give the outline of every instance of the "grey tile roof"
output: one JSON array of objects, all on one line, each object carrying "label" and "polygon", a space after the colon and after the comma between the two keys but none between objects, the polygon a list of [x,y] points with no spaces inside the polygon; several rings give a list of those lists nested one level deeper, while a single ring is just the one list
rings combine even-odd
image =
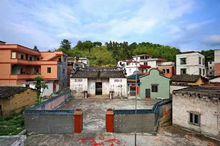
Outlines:
[{"label": "grey tile roof", "polygon": [[75,78],[125,78],[125,74],[124,76],[123,71],[119,70],[105,70],[101,69],[103,70],[95,69],[91,69],[87,70],[79,70],[74,73],[72,77]]},{"label": "grey tile roof", "polygon": [[194,83],[200,79],[202,77],[199,75],[190,75],[184,74],[186,75],[174,75],[171,79],[172,82],[181,82]]},{"label": "grey tile roof", "polygon": [[23,87],[15,87],[3,86],[5,87],[0,87],[0,99],[8,99],[16,94],[18,94],[27,90],[29,88]]},{"label": "grey tile roof", "polygon": [[220,100],[220,86],[215,86],[207,85],[205,86],[194,86],[182,89],[176,90],[173,91],[174,95],[176,93],[187,94],[191,96],[191,95],[195,95],[199,97],[206,96],[210,98],[211,99],[215,98],[216,100],[216,98]]}]

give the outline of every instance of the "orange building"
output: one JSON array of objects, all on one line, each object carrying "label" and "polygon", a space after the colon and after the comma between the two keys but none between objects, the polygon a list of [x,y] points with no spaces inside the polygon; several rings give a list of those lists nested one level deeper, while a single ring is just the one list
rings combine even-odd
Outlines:
[{"label": "orange building", "polygon": [[52,84],[53,92],[57,91],[60,87],[65,86],[65,79],[67,72],[67,66],[66,55],[62,52],[41,52],[19,45],[15,44],[11,44],[1,43],[0,46],[0,86],[21,86],[27,84],[32,81],[38,76],[41,76],[48,84]]},{"label": "orange building", "polygon": [[159,66],[158,64],[158,68],[162,73],[163,71],[164,76],[168,78],[172,78],[173,74],[174,76],[176,72],[175,69],[175,64],[172,62],[162,62]]}]

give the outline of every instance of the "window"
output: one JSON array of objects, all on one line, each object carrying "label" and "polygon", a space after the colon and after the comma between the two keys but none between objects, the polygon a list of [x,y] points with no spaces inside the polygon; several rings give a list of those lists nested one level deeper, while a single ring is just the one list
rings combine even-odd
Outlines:
[{"label": "window", "polygon": [[166,70],[164,68],[163,71],[164,75],[166,72]]},{"label": "window", "polygon": [[181,75],[186,74],[187,71],[186,68],[182,68],[181,71]]},{"label": "window", "polygon": [[165,70],[167,71],[165,72],[170,73],[170,70],[168,69]]},{"label": "window", "polygon": [[156,84],[152,84],[151,87],[151,91],[154,92],[158,92],[158,85]]},{"label": "window", "polygon": [[199,75],[203,74],[202,73],[202,71],[200,67],[199,69]]},{"label": "window", "polygon": [[203,75],[205,75],[205,69],[203,69]]},{"label": "window", "polygon": [[201,57],[199,57],[199,64],[201,64]]},{"label": "window", "polygon": [[20,56],[20,59],[24,59],[24,55],[22,53]]},{"label": "window", "polygon": [[51,67],[47,67],[47,73],[51,73]]},{"label": "window", "polygon": [[182,65],[186,64],[186,58],[180,58],[180,64]]},{"label": "window", "polygon": [[16,59],[17,57],[16,56],[16,52],[12,52],[11,57],[12,59]]},{"label": "window", "polygon": [[195,113],[191,112],[189,114],[189,123],[195,125],[200,126],[200,114]]}]

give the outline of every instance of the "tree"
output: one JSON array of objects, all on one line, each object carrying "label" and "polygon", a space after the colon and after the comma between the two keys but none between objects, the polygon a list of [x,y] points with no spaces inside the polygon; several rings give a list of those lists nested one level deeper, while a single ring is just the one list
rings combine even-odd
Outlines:
[{"label": "tree", "polygon": [[38,51],[39,51],[37,47],[38,46],[34,46],[33,50]]},{"label": "tree", "polygon": [[69,50],[71,49],[71,42],[69,40],[65,39],[64,38],[61,42],[60,48],[62,49]]},{"label": "tree", "polygon": [[48,88],[48,87],[44,81],[43,78],[42,78],[39,76],[35,78],[35,83],[36,81],[35,86],[35,87],[37,91],[37,95],[38,103],[41,103],[41,97],[42,99],[41,94],[42,93],[44,92],[44,89]]}]

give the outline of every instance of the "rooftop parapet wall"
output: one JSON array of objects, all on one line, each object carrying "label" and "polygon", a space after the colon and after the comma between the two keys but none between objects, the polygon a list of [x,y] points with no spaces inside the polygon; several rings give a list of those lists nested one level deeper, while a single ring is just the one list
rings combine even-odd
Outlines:
[{"label": "rooftop parapet wall", "polygon": [[40,104],[29,109],[25,110],[24,115],[25,123],[25,127],[28,133],[53,134],[70,134],[74,133],[74,110],[59,110],[58,108],[60,107],[70,99],[72,98],[71,91],[69,90],[63,90],[65,91],[41,104]]},{"label": "rooftop parapet wall", "polygon": [[123,133],[138,132],[142,133],[143,132],[152,133],[156,133],[158,128],[163,126],[171,123],[171,106],[172,101],[170,99],[168,100],[162,100],[156,103],[152,109],[139,109],[135,111],[136,110],[113,110],[114,116],[114,132]]}]

